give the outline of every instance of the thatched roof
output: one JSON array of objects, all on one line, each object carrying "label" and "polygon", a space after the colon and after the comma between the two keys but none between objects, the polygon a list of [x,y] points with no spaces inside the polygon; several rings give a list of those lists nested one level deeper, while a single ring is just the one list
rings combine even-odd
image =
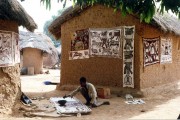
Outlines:
[{"label": "thatched roof", "polygon": [[[81,7],[77,5],[73,6],[75,7],[72,6],[68,8],[57,18],[53,21],[49,27],[49,31],[54,35],[56,39],[59,39],[61,36],[61,25],[65,22],[71,19],[76,16],[77,16],[82,12],[90,7],[93,7],[91,6],[85,6]],[[152,22],[154,23],[151,25],[160,26],[161,28],[161,29],[167,32],[172,32],[176,34],[176,35],[180,35],[180,20],[178,20],[178,19],[167,14],[163,16],[157,13],[153,18]]]},{"label": "thatched roof", "polygon": [[59,55],[58,57],[59,53],[57,49],[54,45],[54,44],[50,38],[46,35],[44,34],[38,33],[38,35],[42,37],[45,42],[47,42],[48,45],[51,51],[51,54],[47,54],[49,55],[47,56],[43,59],[43,66],[49,67],[47,66],[51,67],[50,68],[54,66],[59,60]]},{"label": "thatched roof", "polygon": [[30,17],[21,5],[17,0],[0,0],[0,19],[7,20],[9,20],[16,21],[20,27],[21,25],[27,29],[27,30],[32,31],[37,28],[37,26],[33,19]]},{"label": "thatched roof", "polygon": [[59,56],[61,53],[61,45],[56,48],[58,52]]},{"label": "thatched roof", "polygon": [[77,16],[82,12],[90,6],[85,6],[81,7],[78,5],[73,6],[75,7],[71,6],[69,7],[63,12],[62,13],[62,14],[53,21],[48,28],[51,34],[52,33],[55,37],[57,39],[59,39],[61,36],[61,28],[60,26],[65,22],[71,19],[76,16]]},{"label": "thatched roof", "polygon": [[52,52],[52,56],[53,55],[56,57],[58,57],[59,52],[58,51],[54,45],[54,44],[51,39],[51,38],[46,35],[41,33],[37,33],[38,35],[42,37],[44,41],[48,44],[49,47]]},{"label": "thatched roof", "polygon": [[22,50],[24,48],[28,48],[28,47],[32,48],[36,48],[48,53],[51,54],[54,52],[58,55],[58,52],[54,46],[50,38],[47,36],[43,34],[38,33],[40,34],[29,32],[25,32],[21,31],[19,32],[20,42],[20,50]]},{"label": "thatched roof", "polygon": [[178,19],[173,16],[168,14],[164,14],[163,16],[158,13],[156,13],[153,18],[154,21],[160,26],[163,31],[168,32],[172,32],[176,34],[176,35],[180,35],[180,19]]}]

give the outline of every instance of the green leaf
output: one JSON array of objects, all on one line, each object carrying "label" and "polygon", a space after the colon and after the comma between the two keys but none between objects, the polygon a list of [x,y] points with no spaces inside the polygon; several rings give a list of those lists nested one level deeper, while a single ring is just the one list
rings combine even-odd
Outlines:
[{"label": "green leaf", "polygon": [[124,4],[122,4],[122,9],[121,10],[123,18],[125,15],[126,17],[126,8]]},{"label": "green leaf", "polygon": [[146,16],[144,20],[145,20],[146,23],[150,23],[152,16],[151,10],[149,9]]},{"label": "green leaf", "polygon": [[43,5],[45,1],[46,7],[46,9],[49,9],[50,11],[51,7],[51,0],[40,0],[43,1]]},{"label": "green leaf", "polygon": [[130,14],[132,14],[132,10],[133,12],[132,8],[128,7],[126,7],[127,12]]},{"label": "green leaf", "polygon": [[63,7],[64,9],[66,5],[66,1],[68,0],[64,0]]},{"label": "green leaf", "polygon": [[141,13],[140,16],[140,22],[142,22],[143,21],[145,16],[144,13]]},{"label": "green leaf", "polygon": [[[142,21],[149,22],[152,18],[155,13],[156,9],[154,8],[158,8],[160,11],[160,13],[164,14],[164,11],[168,11],[171,10],[178,18],[180,15],[180,0],[71,0],[73,1],[72,3],[73,7],[77,4],[81,6],[81,8],[84,4],[93,5],[96,3],[104,5],[108,7],[113,7],[115,12],[120,9],[121,11],[122,16],[126,16],[126,14],[138,14],[140,17],[140,21]],[[46,9],[51,9],[51,4],[52,0],[40,0],[46,7]],[[65,6],[67,1],[65,0],[57,0],[57,2],[63,2],[64,8]],[[154,3],[157,2],[160,4],[160,8],[157,4]]]},{"label": "green leaf", "polygon": [[117,8],[115,8],[114,11],[115,13],[117,10]]},{"label": "green leaf", "polygon": [[164,14],[164,6],[165,5],[161,4],[161,8],[160,13]]},{"label": "green leaf", "polygon": [[75,5],[76,1],[74,0],[73,1],[73,8]]}]

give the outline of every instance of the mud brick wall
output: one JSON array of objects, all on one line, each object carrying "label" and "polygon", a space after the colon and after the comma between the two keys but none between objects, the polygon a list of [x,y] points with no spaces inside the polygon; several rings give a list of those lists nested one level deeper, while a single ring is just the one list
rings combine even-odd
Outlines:
[{"label": "mud brick wall", "polygon": [[[80,15],[64,23],[61,27],[61,32],[62,47],[61,78],[61,82],[60,86],[63,85],[67,85],[69,84],[74,85],[78,85],[79,83],[79,79],[81,76],[85,76],[89,82],[93,83],[95,86],[99,85],[103,86],[116,87],[121,88],[123,84],[123,63],[122,59],[113,58],[97,57],[87,59],[79,60],[69,60],[69,56],[68,52],[70,51],[71,35],[77,30],[89,28],[109,28],[121,26],[126,26],[124,25],[130,26],[135,25],[136,29],[140,29],[139,19],[137,19],[131,16],[122,18],[121,14],[118,12],[114,13],[112,8],[108,8],[104,6],[98,5],[95,6],[90,8],[81,13]],[[135,84],[135,88],[139,89],[139,77],[140,79],[139,72],[139,48],[137,47],[135,49],[135,68],[134,72]],[[138,46],[139,42],[139,35],[135,33],[135,46],[137,46]]]},{"label": "mud brick wall", "polygon": [[180,41],[180,37],[175,35],[172,33],[165,33],[162,31],[156,28],[146,24],[142,28],[143,34],[140,36],[142,36],[140,39],[141,43],[142,43],[142,37],[150,38],[157,37],[159,36],[165,38],[171,38],[172,40],[172,63],[160,64],[159,63],[144,67],[143,62],[143,44],[139,44],[141,45],[139,46],[140,48],[140,85],[142,89],[151,87],[163,85],[177,81],[180,79],[180,47],[179,49]]},{"label": "mud brick wall", "polygon": [[34,67],[34,74],[40,74],[41,70],[42,72],[43,66],[43,57],[41,53],[41,50],[34,48],[24,48],[23,51],[23,67],[28,67],[26,68],[30,67]]},{"label": "mud brick wall", "polygon": [[[179,65],[180,57],[179,59],[180,53],[180,43],[178,42],[180,38],[174,35],[173,33],[169,34],[163,32],[158,26],[156,27],[144,23],[140,23],[140,21],[137,17],[130,15],[123,17],[120,12],[113,12],[113,8],[108,8],[104,6],[100,5],[96,5],[91,7],[84,11],[79,15],[67,21],[61,25],[62,54],[61,71],[61,76],[60,85],[56,88],[60,88],[64,85],[79,85],[79,79],[81,76],[85,76],[89,82],[93,83],[96,86],[107,86],[112,88],[123,89],[123,63],[122,59],[112,58],[106,58],[96,57],[87,59],[79,60],[69,60],[69,55],[71,39],[71,35],[77,30],[89,28],[109,28],[121,26],[130,26],[135,25],[135,36],[134,41],[135,45],[134,54],[134,77],[135,89],[149,88],[150,87],[166,84],[180,79],[180,75],[179,73],[180,69]],[[157,36],[167,37],[171,37],[173,41],[173,62],[170,64],[156,64],[148,66],[144,68],[143,61],[143,48],[142,37],[159,37]]]},{"label": "mud brick wall", "polygon": [[[20,92],[21,94],[20,85],[20,69],[19,64],[14,65],[16,66],[8,67],[1,67],[0,70],[0,114],[10,114],[12,111],[12,109],[15,104],[20,98]],[[8,21],[0,20],[0,30],[12,31],[18,33],[18,24],[12,21]]]}]

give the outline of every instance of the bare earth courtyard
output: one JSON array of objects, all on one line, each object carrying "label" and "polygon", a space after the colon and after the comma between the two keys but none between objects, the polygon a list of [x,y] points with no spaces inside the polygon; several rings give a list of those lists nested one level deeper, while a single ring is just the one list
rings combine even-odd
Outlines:
[{"label": "bare earth courtyard", "polygon": [[[117,97],[117,95],[113,94],[109,100],[111,104],[98,107],[99,108],[92,108],[92,112],[89,114],[85,115],[81,115],[81,117],[77,117],[76,115],[73,115],[69,117],[56,117],[57,115],[52,104],[52,103],[49,102],[49,98],[52,97],[59,97],[64,95],[70,91],[59,91],[54,89],[56,89],[56,85],[44,85],[43,82],[48,80],[54,82],[59,82],[60,76],[60,71],[58,70],[50,70],[50,74],[43,74],[31,76],[21,76],[21,87],[23,92],[31,99],[36,98],[35,100],[31,100],[36,107],[36,109],[32,107],[24,106],[23,104],[17,105],[16,104],[15,111],[12,116],[3,116],[0,119],[14,119],[12,120],[20,119],[24,120],[51,119],[61,119],[72,120],[70,119],[77,120],[90,120],[94,119],[99,120],[109,120],[132,119],[177,119],[177,118],[180,113],[180,89],[177,88],[177,89],[172,92],[163,93],[158,95],[151,95],[140,98],[146,103],[144,104],[137,105],[127,104],[125,103],[125,99],[122,97]],[[40,112],[46,114],[44,115],[49,115],[54,116],[54,117],[50,117],[46,116],[47,117],[39,116],[31,116],[28,114],[33,112]],[[83,102],[85,102],[81,95],[79,93],[76,97],[82,101]],[[104,99],[99,99],[102,100],[106,100]]]}]

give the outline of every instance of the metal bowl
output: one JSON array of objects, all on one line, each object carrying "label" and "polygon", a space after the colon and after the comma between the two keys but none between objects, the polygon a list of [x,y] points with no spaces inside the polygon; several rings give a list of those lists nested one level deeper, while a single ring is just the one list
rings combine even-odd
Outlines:
[{"label": "metal bowl", "polygon": [[57,102],[61,105],[59,106],[65,106],[65,105],[67,101],[65,100],[60,100]]}]

